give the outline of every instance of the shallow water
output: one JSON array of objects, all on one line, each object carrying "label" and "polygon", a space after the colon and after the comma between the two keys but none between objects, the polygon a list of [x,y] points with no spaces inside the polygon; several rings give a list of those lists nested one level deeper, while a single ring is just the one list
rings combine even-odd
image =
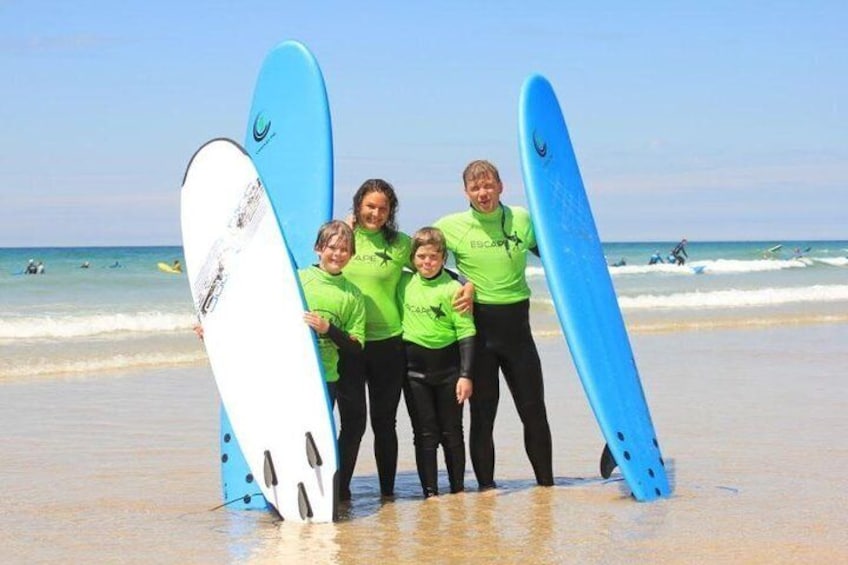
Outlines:
[{"label": "shallow water", "polygon": [[845,562],[848,556],[845,528],[848,450],[845,380],[847,324],[830,324],[634,335],[634,350],[675,491],[672,498],[649,504],[634,503],[621,480],[601,481],[596,467],[603,444],[561,337],[540,338],[555,451],[556,487],[535,488],[521,442],[521,428],[508,394],[504,389],[496,429],[498,491],[477,494],[469,464],[468,492],[425,501],[420,497],[408,420],[401,406],[399,425],[401,451],[397,498],[380,502],[368,431],[353,484],[354,498],[337,525],[278,523],[269,513],[211,509],[220,503],[217,444],[218,399],[207,366],[0,381],[0,454],[0,546],[6,563],[92,562],[153,563],[466,563],[800,562]]}]

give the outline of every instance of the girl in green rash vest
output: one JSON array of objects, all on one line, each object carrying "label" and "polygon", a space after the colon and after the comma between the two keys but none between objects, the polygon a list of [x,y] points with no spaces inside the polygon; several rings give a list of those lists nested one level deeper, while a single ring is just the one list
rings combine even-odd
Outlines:
[{"label": "girl in green rash vest", "polygon": [[452,302],[461,285],[443,270],[446,252],[444,236],[436,228],[422,228],[412,237],[411,258],[417,273],[403,272],[397,295],[402,309],[403,340],[406,348],[407,374],[403,390],[413,428],[417,469],[425,499],[438,495],[437,452],[439,443],[443,445],[451,493],[464,491],[465,455],[462,421],[463,403],[472,393],[471,368],[475,330],[471,313],[459,314],[452,309]]},{"label": "girl in green rash vest", "polygon": [[476,291],[474,310],[477,330],[474,361],[474,394],[470,401],[469,449],[474,472],[481,490],[495,488],[494,473],[495,457],[493,431],[499,400],[499,369],[507,382],[523,425],[525,447],[539,485],[548,486],[553,484],[551,435],[546,412],[541,364],[529,324],[529,303],[530,291],[525,275],[527,251],[535,251],[536,242],[529,214],[524,208],[505,206],[499,201],[503,188],[497,169],[487,161],[474,161],[468,165],[463,174],[465,193],[471,206],[467,211],[444,217],[434,224],[445,234],[447,247],[454,255],[458,270],[474,284]]},{"label": "girl in green rash vest", "polygon": [[[345,276],[359,288],[365,300],[366,324],[363,354],[359,359],[342,356],[340,367],[351,365],[339,382],[337,393],[340,414],[339,451],[340,460],[339,491],[341,500],[350,500],[350,484],[369,413],[374,436],[374,452],[377,465],[381,494],[386,497],[393,497],[397,463],[398,444],[396,429],[396,416],[406,369],[400,312],[397,300],[397,287],[404,267],[410,268],[410,236],[398,231],[395,219],[399,202],[392,186],[383,179],[369,179],[360,186],[353,198],[353,227],[357,252],[344,271]],[[474,286],[466,285],[463,296],[454,303],[459,311],[471,307]],[[368,400],[366,404],[366,383]]]},{"label": "girl in green rash vest", "polygon": [[360,355],[365,338],[365,311],[362,297],[358,288],[342,276],[342,270],[349,262],[355,251],[353,232],[348,225],[340,221],[332,221],[325,224],[319,229],[314,248],[318,256],[318,264],[297,271],[309,311],[304,314],[304,322],[318,334],[318,345],[330,400],[335,404],[337,383],[340,379],[339,364],[340,351],[349,356]]}]

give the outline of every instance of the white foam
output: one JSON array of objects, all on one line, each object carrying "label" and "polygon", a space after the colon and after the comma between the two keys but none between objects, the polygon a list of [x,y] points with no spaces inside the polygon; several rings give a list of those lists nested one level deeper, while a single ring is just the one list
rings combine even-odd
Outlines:
[{"label": "white foam", "polygon": [[4,365],[0,363],[0,379],[53,375],[93,374],[93,373],[143,368],[185,365],[194,365],[206,362],[207,358],[203,349],[194,352],[172,353],[146,353],[83,359],[64,359],[32,361],[25,363]]},{"label": "white foam", "polygon": [[138,312],[133,313],[74,315],[44,315],[40,316],[0,319],[0,339],[70,338],[92,336],[118,332],[159,333],[181,330],[189,330],[196,322],[196,318],[190,314],[177,314],[157,312]]},{"label": "white foam", "polygon": [[[692,261],[682,265],[667,263],[658,263],[653,265],[641,264],[636,264],[608,267],[610,273],[613,277],[625,275],[642,275],[655,274],[689,276],[699,274],[696,270],[705,273],[717,274],[771,272],[809,267],[817,261],[834,265],[841,266],[848,263],[848,259],[836,258],[832,260],[812,259],[803,257],[783,260],[771,259],[744,260],[727,259]],[[532,266],[525,269],[528,277],[544,277],[544,268]]]},{"label": "white foam", "polygon": [[739,307],[758,307],[797,303],[815,303],[848,301],[848,285],[816,285],[808,287],[766,288],[751,290],[742,290],[734,289],[705,292],[689,292],[666,295],[641,295],[633,297],[619,296],[619,304],[624,310],[667,309],[705,309]]},{"label": "white foam", "polygon": [[841,267],[848,266],[848,257],[835,257],[833,258],[814,258],[814,261],[833,266]]}]

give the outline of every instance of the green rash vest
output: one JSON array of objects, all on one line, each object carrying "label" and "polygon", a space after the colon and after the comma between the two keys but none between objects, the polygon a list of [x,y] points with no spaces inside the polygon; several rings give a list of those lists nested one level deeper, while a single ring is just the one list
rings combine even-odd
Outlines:
[{"label": "green rash vest", "polygon": [[429,349],[441,349],[458,341],[476,334],[473,318],[470,313],[460,314],[455,311],[452,305],[454,296],[462,286],[443,271],[432,279],[426,279],[417,274],[404,272],[398,290],[398,297],[403,313],[403,339]]},{"label": "green rash vest", "polygon": [[[365,312],[361,294],[357,288],[342,275],[332,275],[314,265],[298,271],[300,282],[309,310],[318,314],[359,342],[364,345],[365,329]],[[317,334],[319,351],[324,369],[324,374],[326,382],[335,382],[339,380],[338,365],[339,357],[338,348],[327,334]]]},{"label": "green rash vest", "polygon": [[372,232],[358,226],[354,229],[356,253],[343,271],[346,278],[358,287],[364,297],[366,318],[365,335],[366,341],[378,341],[401,335],[402,331],[400,310],[397,301],[397,287],[404,267],[410,267],[411,239],[405,234],[399,233],[390,246],[380,230]]},{"label": "green rash vest", "polygon": [[521,207],[500,206],[495,212],[482,213],[472,207],[467,211],[449,215],[440,219],[434,225],[444,233],[448,249],[453,253],[457,269],[475,285],[475,301],[484,304],[512,304],[528,299],[531,293],[525,275],[528,251],[537,245],[529,212]]}]

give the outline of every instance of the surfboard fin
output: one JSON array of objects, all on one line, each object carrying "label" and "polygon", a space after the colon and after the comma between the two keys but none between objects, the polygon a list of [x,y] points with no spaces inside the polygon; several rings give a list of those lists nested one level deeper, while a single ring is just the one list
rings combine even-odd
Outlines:
[{"label": "surfboard fin", "polygon": [[323,465],[323,461],[320,454],[311,432],[306,432],[306,454],[309,465],[314,469]]},{"label": "surfboard fin", "polygon": [[302,520],[313,517],[313,513],[306,490],[303,483],[301,482],[297,484],[298,492],[298,508]]},{"label": "surfboard fin", "polygon": [[609,448],[608,444],[605,444],[600,460],[600,475],[605,479],[609,479],[613,471],[618,466]]},{"label": "surfboard fin", "polygon": [[264,452],[264,469],[263,469],[265,485],[269,488],[278,485],[278,481],[272,457],[271,456],[270,451],[266,450]]}]

